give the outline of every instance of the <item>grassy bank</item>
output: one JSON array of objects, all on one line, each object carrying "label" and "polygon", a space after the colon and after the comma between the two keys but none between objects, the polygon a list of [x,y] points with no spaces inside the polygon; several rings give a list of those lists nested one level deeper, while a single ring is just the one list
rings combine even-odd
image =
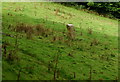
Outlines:
[{"label": "grassy bank", "polygon": [[[113,80],[117,79],[118,71],[118,34],[118,21],[98,16],[81,11],[76,10],[72,8],[66,7],[62,5],[54,3],[33,3],[29,2],[23,3],[19,2],[17,3],[12,3],[8,2],[6,3],[2,3],[2,21],[3,29],[2,27],[3,35],[3,49],[2,47],[3,53],[3,80],[18,80],[16,79],[25,80],[51,80],[55,79],[60,80],[86,80],[90,79],[95,80]],[[71,23],[75,26],[76,33],[74,41],[68,39],[67,34],[66,24]]]}]

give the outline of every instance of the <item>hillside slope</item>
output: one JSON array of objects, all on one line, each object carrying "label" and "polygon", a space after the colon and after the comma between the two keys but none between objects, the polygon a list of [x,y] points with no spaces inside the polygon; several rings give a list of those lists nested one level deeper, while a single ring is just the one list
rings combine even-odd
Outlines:
[{"label": "hillside slope", "polygon": [[[101,17],[68,7],[55,3],[38,3],[28,2],[24,3],[20,2],[10,3],[9,2],[5,3],[3,1],[2,6],[2,13],[3,29],[2,27],[3,35],[3,46],[2,51],[3,49],[3,80],[51,80],[55,79],[60,80],[86,80],[90,79],[95,80],[113,80],[117,79],[118,75],[118,24],[117,20],[108,19],[108,18]],[[76,33],[74,41],[68,39],[67,34],[66,24],[71,23],[75,26]]]}]

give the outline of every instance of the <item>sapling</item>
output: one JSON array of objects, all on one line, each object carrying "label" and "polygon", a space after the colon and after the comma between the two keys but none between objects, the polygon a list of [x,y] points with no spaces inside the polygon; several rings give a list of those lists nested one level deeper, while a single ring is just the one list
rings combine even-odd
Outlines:
[{"label": "sapling", "polygon": [[48,71],[50,71],[51,67],[51,60],[48,65]]},{"label": "sapling", "polygon": [[90,66],[89,78],[90,81],[92,78],[92,67]]},{"label": "sapling", "polygon": [[54,80],[56,80],[56,70],[54,70]]},{"label": "sapling", "polygon": [[6,58],[7,51],[6,47],[7,49],[7,44],[5,42],[2,47],[3,47],[4,51],[3,53]]},{"label": "sapling", "polygon": [[54,24],[55,24],[54,20],[53,23]]},{"label": "sapling", "polygon": [[20,77],[22,69],[20,69],[18,73],[17,81],[18,80],[20,80]]},{"label": "sapling", "polygon": [[[58,52],[56,56],[55,59],[55,65],[54,69],[55,67],[54,72],[54,80],[56,80],[56,75],[57,77],[56,73],[57,75],[58,67],[59,57],[60,55],[58,53],[61,53],[59,49]],[[60,48],[59,46],[58,48]]]},{"label": "sapling", "polygon": [[22,67],[24,68],[20,68],[18,72],[17,80],[19,81],[20,79],[21,73],[23,69],[33,69],[33,67]]},{"label": "sapling", "polygon": [[81,37],[83,34],[81,31],[80,33]]},{"label": "sapling", "polygon": [[35,16],[38,14],[36,13],[38,12],[34,11]]},{"label": "sapling", "polygon": [[16,34],[15,37],[15,48],[17,51],[18,47],[18,34]]},{"label": "sapling", "polygon": [[61,11],[59,9],[55,9],[55,15],[57,15],[59,14],[57,13]]},{"label": "sapling", "polygon": [[59,55],[58,54],[55,60],[55,64],[54,75],[54,80],[56,80],[56,76],[58,63],[58,59]]},{"label": "sapling", "polygon": [[13,50],[10,50],[7,58],[8,60],[13,61],[14,59],[12,55],[13,55]]},{"label": "sapling", "polygon": [[59,78],[60,74],[59,68],[57,71],[57,78]]},{"label": "sapling", "polygon": [[76,74],[77,73],[73,72],[73,77],[76,78]]}]

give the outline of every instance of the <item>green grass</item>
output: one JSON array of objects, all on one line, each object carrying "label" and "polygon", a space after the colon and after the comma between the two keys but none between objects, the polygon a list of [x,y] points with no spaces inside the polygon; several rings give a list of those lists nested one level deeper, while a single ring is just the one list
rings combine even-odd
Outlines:
[{"label": "green grass", "polygon": [[[20,80],[51,80],[53,79],[55,62],[54,60],[57,55],[60,55],[58,59],[58,64],[57,68],[60,72],[58,80],[87,80],[89,79],[90,65],[92,68],[92,80],[97,80],[101,79],[108,80],[115,80],[118,75],[118,24],[117,20],[114,20],[94,15],[95,14],[91,14],[72,8],[66,7],[62,5],[54,3],[37,3],[33,2],[21,3],[11,3],[9,2],[5,3],[5,1],[2,5],[2,12],[3,20],[2,18],[3,23],[3,27],[2,29],[3,33],[7,33],[13,35],[17,34],[12,29],[19,23],[25,23],[31,25],[44,24],[45,28],[49,28],[53,30],[53,34],[48,37],[33,35],[32,39],[27,39],[25,33],[18,33],[19,35],[23,35],[23,37],[18,37],[18,50],[15,51],[17,51],[13,56],[17,56],[19,60],[18,61],[15,57],[13,62],[3,56],[3,63],[2,61],[3,67],[3,80],[17,80],[19,69],[20,71],[21,68],[22,70],[20,78]],[[66,42],[62,41],[58,41],[52,42],[53,35],[54,36],[56,36],[63,37],[65,41],[68,38],[64,36],[62,32],[67,32],[66,25],[64,25],[69,23],[71,23],[75,26],[76,34],[76,39],[78,40],[72,41],[68,41]],[[10,52],[10,50],[14,50],[15,40],[15,38],[3,35],[3,41],[1,42],[6,42],[11,44],[7,46],[7,56]],[[95,38],[99,43],[98,45],[90,46],[91,42],[94,41]],[[50,61],[52,61],[51,66],[52,64],[51,71],[48,71],[48,66]],[[91,28],[93,32],[92,35],[88,34],[88,28]],[[59,7],[60,11],[56,16],[54,9],[58,9]],[[19,9],[19,7],[24,9],[23,10],[15,12],[15,9]],[[75,71],[76,77],[77,78],[73,78],[74,73]],[[72,18],[69,19],[70,15],[68,14],[72,14]],[[27,68],[23,69],[25,67],[32,67],[31,69]],[[68,56],[69,53],[72,53],[72,56]],[[11,24],[13,25],[9,28],[7,27]],[[12,16],[8,15],[8,13],[12,14]],[[80,34],[82,31],[83,35],[81,36]],[[40,36],[42,39],[39,39]],[[108,57],[108,60],[105,58]],[[36,15],[35,17],[35,13],[36,11]],[[63,15],[64,13],[64,17],[62,17]],[[103,54],[103,58],[101,57]],[[71,46],[68,45],[71,44]],[[54,20],[54,25],[53,23]]]}]

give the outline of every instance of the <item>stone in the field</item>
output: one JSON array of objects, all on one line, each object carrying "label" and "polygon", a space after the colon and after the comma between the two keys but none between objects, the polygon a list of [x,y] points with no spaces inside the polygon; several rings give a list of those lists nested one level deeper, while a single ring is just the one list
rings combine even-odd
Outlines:
[{"label": "stone in the field", "polygon": [[71,27],[72,26],[74,25],[72,24],[66,24]]},{"label": "stone in the field", "polygon": [[66,25],[68,32],[68,37],[73,40],[75,36],[75,32],[73,24],[68,24]]},{"label": "stone in the field", "polygon": [[74,29],[72,28],[74,28],[73,24],[67,24],[67,30],[72,32]]}]

